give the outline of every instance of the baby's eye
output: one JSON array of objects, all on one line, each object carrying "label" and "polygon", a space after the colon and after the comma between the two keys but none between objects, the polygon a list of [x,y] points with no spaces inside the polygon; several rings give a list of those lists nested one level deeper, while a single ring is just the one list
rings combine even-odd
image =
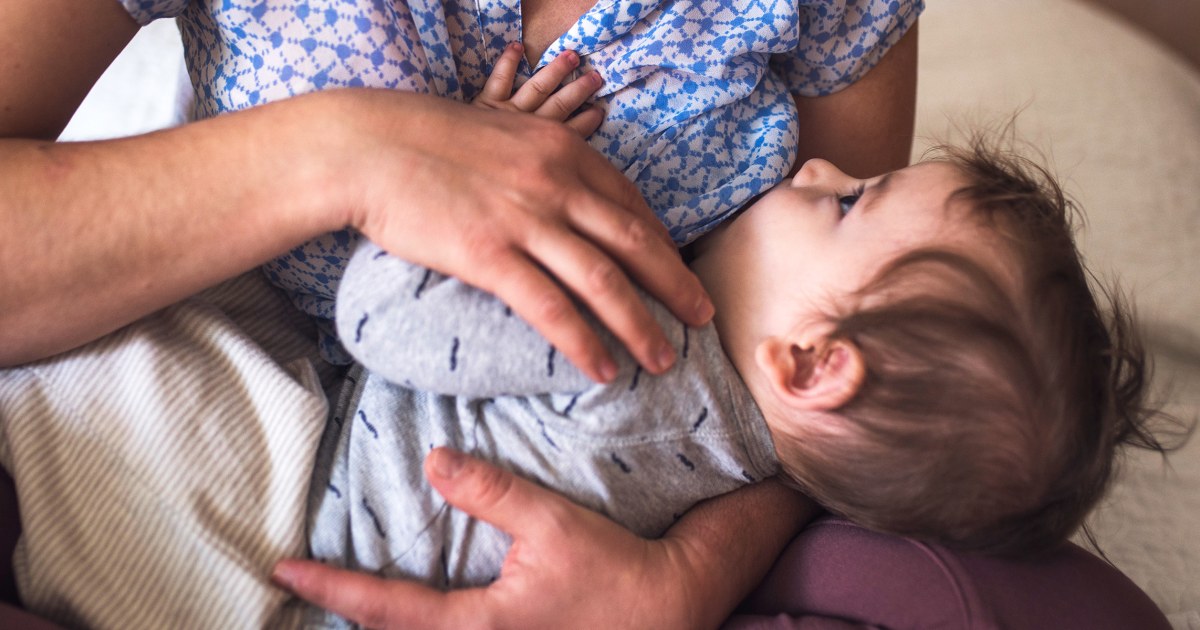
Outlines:
[{"label": "baby's eye", "polygon": [[851,195],[839,197],[838,202],[843,216],[847,215],[852,209],[859,199],[859,195]]},{"label": "baby's eye", "polygon": [[862,195],[863,189],[859,188],[849,195],[842,196],[838,198],[838,203],[843,216],[847,215],[857,203]]}]

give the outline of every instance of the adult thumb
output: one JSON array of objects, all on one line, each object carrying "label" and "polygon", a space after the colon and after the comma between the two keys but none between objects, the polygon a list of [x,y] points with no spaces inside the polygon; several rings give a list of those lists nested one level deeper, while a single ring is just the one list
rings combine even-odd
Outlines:
[{"label": "adult thumb", "polygon": [[524,534],[531,534],[541,521],[538,516],[551,510],[574,505],[552,492],[503,469],[448,448],[440,447],[433,450],[425,459],[425,473],[432,486],[453,506],[506,532],[516,538],[522,538]]}]

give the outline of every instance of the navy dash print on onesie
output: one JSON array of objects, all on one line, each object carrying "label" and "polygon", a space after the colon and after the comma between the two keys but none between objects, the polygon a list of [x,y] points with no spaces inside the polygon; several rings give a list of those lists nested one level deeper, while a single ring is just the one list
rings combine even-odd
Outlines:
[{"label": "navy dash print on onesie", "polygon": [[369,313],[364,313],[360,319],[356,327],[355,338],[355,343],[362,343],[362,335],[363,329],[365,325],[369,319]]},{"label": "navy dash print on onesie", "polygon": [[360,503],[372,521],[376,530],[376,531],[381,538],[387,538],[386,534],[376,514],[367,501],[365,496]]},{"label": "navy dash print on onesie", "polygon": [[414,293],[414,299],[419,299],[431,277],[432,270],[426,268],[420,282]]},{"label": "navy dash print on onesie", "polygon": [[538,418],[537,422],[541,430],[541,435],[547,442],[550,446],[556,450],[559,450],[559,447],[549,435],[547,431],[546,426],[543,420],[539,419]]},{"label": "navy dash print on onesie", "polygon": [[639,383],[640,376],[642,373],[642,368],[639,364],[635,370],[634,374],[629,387],[629,391],[634,391],[637,387]]},{"label": "navy dash print on onesie", "polygon": [[375,426],[369,421],[365,412],[365,411],[360,409],[358,412],[359,417],[368,429],[372,434],[374,438],[378,439],[379,433]]},{"label": "navy dash print on onesie", "polygon": [[561,414],[567,417],[573,409],[577,402],[581,394],[576,392],[572,397],[568,404],[563,410]]}]

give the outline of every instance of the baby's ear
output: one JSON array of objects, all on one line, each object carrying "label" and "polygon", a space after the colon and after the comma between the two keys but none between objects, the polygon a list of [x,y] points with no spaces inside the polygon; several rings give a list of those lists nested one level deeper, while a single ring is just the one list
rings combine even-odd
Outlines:
[{"label": "baby's ear", "polygon": [[769,337],[756,348],[756,363],[765,375],[774,393],[782,402],[796,409],[810,411],[830,411],[842,407],[857,395],[865,378],[865,363],[859,347],[848,339],[823,337],[813,344],[800,337]]}]

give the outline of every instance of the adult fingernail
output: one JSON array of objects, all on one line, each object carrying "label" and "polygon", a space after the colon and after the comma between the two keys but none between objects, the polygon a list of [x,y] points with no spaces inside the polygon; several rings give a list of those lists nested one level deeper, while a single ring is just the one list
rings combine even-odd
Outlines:
[{"label": "adult fingernail", "polygon": [[660,372],[664,372],[670,368],[673,364],[676,356],[674,349],[670,344],[664,342],[658,351],[656,357],[657,367]]},{"label": "adult fingernail", "polygon": [[612,382],[617,376],[618,369],[615,363],[610,360],[605,360],[600,363],[598,371],[604,383]]},{"label": "adult fingernail", "polygon": [[695,317],[699,323],[707,323],[713,316],[715,312],[715,308],[710,299],[706,296],[702,296],[697,303],[694,310]]},{"label": "adult fingernail", "polygon": [[270,579],[278,587],[288,590],[293,590],[293,586],[295,582],[295,576],[290,566],[284,563],[277,563],[273,570]]},{"label": "adult fingernail", "polygon": [[464,456],[459,452],[449,449],[440,449],[434,452],[431,468],[436,475],[444,479],[452,479],[461,471],[466,461]]}]

